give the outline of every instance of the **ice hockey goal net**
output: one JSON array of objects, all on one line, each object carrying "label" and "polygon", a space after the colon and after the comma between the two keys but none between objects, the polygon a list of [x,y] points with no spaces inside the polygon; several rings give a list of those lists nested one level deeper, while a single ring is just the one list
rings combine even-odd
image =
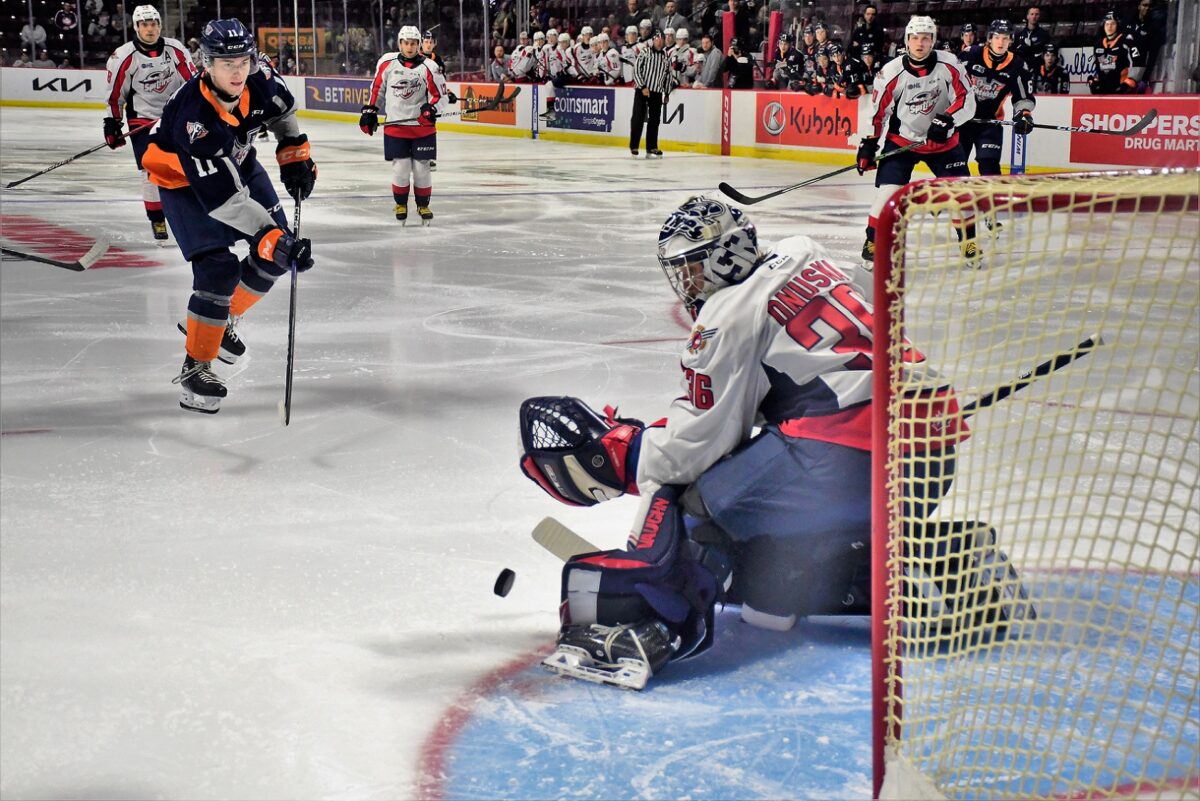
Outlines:
[{"label": "ice hockey goal net", "polygon": [[[1200,629],[1196,620],[1200,596],[1200,254],[1198,250],[1200,173],[1172,171],[1136,174],[1082,174],[917,182],[899,191],[880,218],[875,267],[875,507],[873,541],[876,791],[886,798],[1195,798],[1200,796]],[[982,263],[965,264],[951,221],[977,217]],[[1032,371],[1034,379],[992,405],[970,403]],[[953,430],[965,417],[970,436],[950,450]],[[933,388],[952,383],[957,403]],[[954,477],[935,509],[930,500]]]}]

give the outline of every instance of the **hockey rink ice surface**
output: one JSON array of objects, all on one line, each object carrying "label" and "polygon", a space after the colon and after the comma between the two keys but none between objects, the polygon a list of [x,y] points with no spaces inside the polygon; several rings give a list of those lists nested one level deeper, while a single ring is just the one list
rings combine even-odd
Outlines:
[{"label": "hockey rink ice surface", "polygon": [[[300,227],[313,242],[316,268],[300,276],[293,418],[281,425],[288,314],[287,279],[247,315],[240,330],[249,352],[237,365],[215,365],[230,391],[215,417],[184,412],[177,403],[183,320],[192,275],[176,248],[152,243],[130,150],[102,151],[0,195],[4,244],[58,258],[79,256],[96,236],[111,236],[115,250],[85,274],[8,260],[0,268],[0,791],[4,798],[868,798],[871,791],[869,634],[866,618],[813,619],[784,634],[752,629],[724,609],[712,652],[672,667],[640,694],[557,678],[537,667],[556,633],[560,564],[528,538],[538,519],[551,514],[604,548],[623,544],[637,500],[625,498],[587,510],[556,505],[517,469],[517,405],[529,395],[569,394],[649,421],[664,415],[678,389],[678,353],[689,329],[653,256],[658,227],[677,204],[724,181],[755,194],[840,167],[669,153],[660,161],[631,160],[624,149],[442,133],[429,228],[395,223],[380,136],[368,139],[353,124],[303,119],[321,175]],[[842,260],[857,260],[873,186],[852,173],[750,209],[763,240],[809,233]],[[0,179],[13,181],[99,142],[102,112],[0,109]],[[503,567],[516,570],[515,588],[505,599],[491,591]],[[259,155],[275,179],[272,142]],[[1185,743],[1198,740],[1194,709]],[[1198,653],[1195,640],[1167,646]]]}]

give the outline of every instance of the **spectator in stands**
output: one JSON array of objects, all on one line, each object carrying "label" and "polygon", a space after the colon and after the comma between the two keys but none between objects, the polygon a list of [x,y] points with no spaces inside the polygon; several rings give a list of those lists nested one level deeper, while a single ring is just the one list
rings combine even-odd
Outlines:
[{"label": "spectator in stands", "polygon": [[1013,52],[1024,59],[1031,73],[1037,70],[1041,63],[1046,46],[1050,41],[1050,35],[1039,26],[1040,16],[1040,6],[1033,5],[1028,8],[1026,16],[1026,27],[1018,32],[1014,40]]},{"label": "spectator in stands", "polygon": [[103,0],[84,0],[82,8],[83,11],[88,17],[93,18],[99,15],[104,7]]},{"label": "spectator in stands", "polygon": [[11,66],[14,67],[19,67],[23,68],[32,66],[32,62],[25,53],[23,50],[14,60]]},{"label": "spectator in stands", "polygon": [[1135,14],[1126,20],[1123,28],[1136,52],[1133,53],[1133,66],[1129,74],[1138,82],[1139,91],[1146,91],[1150,81],[1165,39],[1166,23],[1166,11],[1152,0],[1139,0]]},{"label": "spectator in stands", "polygon": [[732,14],[734,19],[734,36],[739,44],[739,50],[745,48],[747,53],[754,48],[751,39],[751,18],[749,10],[738,0],[727,0],[727,6],[718,17],[717,23],[719,35],[723,35],[724,25],[723,18],[724,14]]},{"label": "spectator in stands", "polygon": [[65,33],[75,31],[79,23],[79,18],[75,11],[74,3],[64,0],[62,7],[56,14],[54,18],[54,23],[58,30]]},{"label": "spectator in stands", "polygon": [[627,29],[630,25],[636,27],[640,24],[641,20],[649,18],[649,12],[642,9],[639,4],[638,0],[626,0],[626,11],[619,19],[619,24],[622,29]]},{"label": "spectator in stands", "polygon": [[722,87],[723,65],[723,59],[721,53],[714,45],[714,39],[711,33],[705,33],[701,40],[701,48],[696,57],[700,63],[697,70],[697,81],[692,85],[696,88],[718,88]]},{"label": "spectator in stands", "polygon": [[38,57],[32,61],[32,67],[45,68],[53,68],[57,66],[55,62],[51,59],[45,49],[38,50]]},{"label": "spectator in stands", "polygon": [[864,46],[869,46],[873,54],[877,55],[882,53],[886,37],[882,26],[878,19],[878,11],[874,3],[867,3],[856,23],[851,35],[850,42],[851,52],[861,53]]},{"label": "spectator in stands", "polygon": [[496,44],[493,49],[493,57],[488,63],[485,75],[485,79],[489,81],[497,82],[511,79],[507,67],[507,61],[504,47],[500,44]]},{"label": "spectator in stands", "polygon": [[28,22],[22,27],[19,35],[23,50],[27,52],[31,55],[35,53],[45,45],[47,37],[44,27],[34,19],[30,18]]},{"label": "spectator in stands", "polygon": [[507,41],[510,37],[515,26],[515,14],[510,8],[508,1],[502,3],[498,12],[493,20],[492,29],[493,37],[502,41]]},{"label": "spectator in stands", "polygon": [[[753,65],[747,53],[741,49],[739,40],[735,37],[730,42],[723,64],[722,71],[728,75],[727,84],[730,89],[754,89]],[[730,0],[731,4],[737,0]]]},{"label": "spectator in stands", "polygon": [[957,46],[954,50],[960,59],[964,58],[974,49],[978,46],[975,27],[973,23],[967,23],[962,26],[960,33],[960,38]]},{"label": "spectator in stands", "polygon": [[1033,89],[1035,95],[1054,94],[1070,94],[1070,78],[1066,69],[1058,61],[1058,49],[1054,42],[1049,42],[1043,55],[1043,62],[1033,74]]},{"label": "spectator in stands", "polygon": [[193,37],[188,39],[187,46],[193,64],[198,65],[202,63],[202,54],[199,41],[197,38]]},{"label": "spectator in stands", "polygon": [[687,29],[687,21],[684,16],[677,11],[676,0],[666,0],[660,26],[664,30],[669,28],[673,30],[681,28]]}]

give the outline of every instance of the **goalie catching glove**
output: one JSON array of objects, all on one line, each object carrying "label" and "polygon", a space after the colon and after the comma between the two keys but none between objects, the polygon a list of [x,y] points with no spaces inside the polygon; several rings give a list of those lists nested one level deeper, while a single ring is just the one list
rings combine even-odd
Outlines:
[{"label": "goalie catching glove", "polygon": [[576,397],[531,397],[520,406],[520,427],[522,452],[520,465],[523,472],[553,498],[572,506],[589,506],[626,494],[639,494],[636,483],[637,459],[644,422],[630,418],[617,418],[615,409],[606,406],[604,417]]}]

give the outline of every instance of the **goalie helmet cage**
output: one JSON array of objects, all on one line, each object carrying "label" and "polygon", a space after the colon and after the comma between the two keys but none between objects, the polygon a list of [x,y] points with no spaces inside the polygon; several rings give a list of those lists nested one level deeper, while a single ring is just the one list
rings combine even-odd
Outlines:
[{"label": "goalie helmet cage", "polygon": [[[1200,447],[1200,254],[1198,248],[1200,173],[1181,170],[926,180],[899,189],[880,215],[874,282],[874,342],[872,640],[875,795],[881,798],[1196,798],[1200,793],[1198,562]],[[949,457],[921,439],[921,428],[905,425],[916,391],[948,380],[964,405],[1097,332],[1104,344],[969,418],[970,438],[956,447],[954,483],[927,519],[905,502]],[[981,267],[964,265],[951,221],[990,216],[1004,224],[997,233],[980,223]],[[914,362],[909,345],[923,353],[936,374]],[[926,409],[935,416],[955,413],[940,403]]]}]

